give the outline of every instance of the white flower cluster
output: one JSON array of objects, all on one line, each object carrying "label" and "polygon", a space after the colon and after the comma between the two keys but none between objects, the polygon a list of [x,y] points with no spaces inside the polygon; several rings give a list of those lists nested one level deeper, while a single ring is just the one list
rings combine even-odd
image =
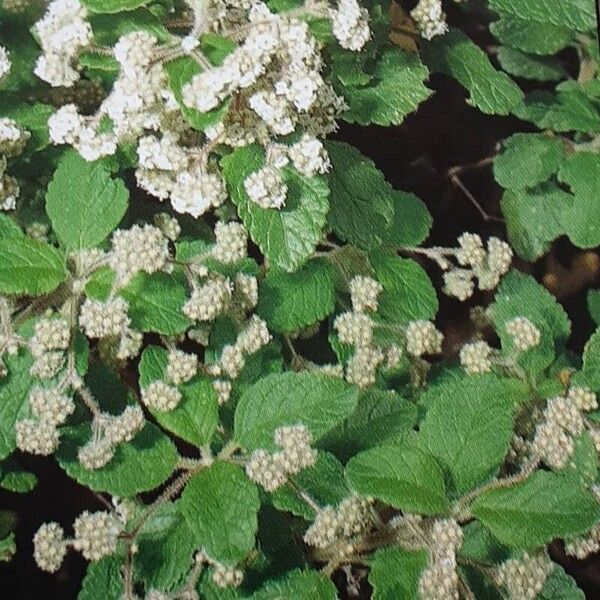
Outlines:
[{"label": "white flower cluster", "polygon": [[182,398],[182,395],[178,388],[157,379],[141,390],[141,400],[148,408],[165,412],[175,409],[179,404]]},{"label": "white flower cluster", "polygon": [[492,366],[493,350],[486,341],[477,341],[476,342],[468,343],[462,346],[460,352],[460,363],[468,374],[476,374],[487,373],[492,370]]},{"label": "white flower cluster", "polygon": [[244,574],[242,570],[236,568],[224,566],[224,565],[216,563],[213,567],[212,574],[212,582],[219,588],[232,588],[239,587],[243,581]]},{"label": "white flower cluster", "polygon": [[448,27],[446,23],[446,16],[442,9],[442,0],[419,0],[418,4],[410,13],[418,29],[421,36],[426,40],[430,40],[437,36],[442,35],[448,31]]},{"label": "white flower cluster", "polygon": [[102,468],[112,459],[119,444],[131,441],[137,433],[141,431],[145,424],[145,418],[141,407],[136,404],[127,406],[120,415],[115,415],[102,412],[94,417],[92,424],[92,439],[78,450],[78,459],[82,466],[90,470]]},{"label": "white flower cluster", "polygon": [[[359,51],[370,38],[367,11],[355,0],[340,0],[336,9],[330,9],[322,2],[307,2],[300,11],[271,12],[265,2],[257,1],[240,3],[218,2],[209,5],[187,2],[195,13],[196,26],[180,42],[161,45],[156,37],[147,31],[134,31],[121,37],[112,51],[121,69],[111,91],[92,116],[83,116],[72,103],[61,107],[49,120],[50,138],[55,144],[72,144],[88,161],[115,153],[118,143],[136,141],[139,160],[136,176],[139,185],[153,195],[170,201],[176,211],[197,217],[226,200],[227,192],[216,163],[209,156],[218,143],[234,147],[257,143],[266,150],[267,160],[263,168],[249,176],[244,185],[251,199],[266,208],[282,208],[288,190],[279,170],[290,161],[301,174],[308,176],[326,172],[331,165],[320,139],[336,128],[336,117],[345,105],[322,76],[323,64],[318,44],[302,17],[311,15],[331,19],[334,33],[343,47]],[[36,24],[44,52],[38,61],[37,74],[53,85],[71,85],[78,77],[75,63],[78,53],[91,42],[92,32],[78,0],[54,0],[44,18]],[[184,55],[197,62],[203,69],[181,88],[184,110],[193,109],[202,113],[221,108],[223,116],[220,121],[208,127],[200,138],[187,123],[167,81],[163,64]],[[202,52],[197,38],[200,30],[211,30],[236,42],[238,46],[217,66],[212,66]],[[292,145],[280,144],[277,139],[295,132],[302,134]]]},{"label": "white flower cluster", "polygon": [[540,344],[541,334],[538,328],[526,317],[515,317],[505,323],[505,328],[508,334],[511,336],[514,347],[520,352],[524,352]]},{"label": "white flower cluster", "polygon": [[27,344],[34,359],[30,372],[35,376],[47,380],[52,378],[63,368],[65,361],[65,352],[69,346],[71,334],[68,322],[61,318],[41,318],[35,325],[33,335]]},{"label": "white flower cluster", "polygon": [[0,81],[10,72],[11,68],[11,63],[8,52],[4,46],[0,46]]},{"label": "white flower cluster", "polygon": [[74,537],[66,540],[64,531],[57,522],[43,523],[34,536],[34,558],[39,568],[45,571],[53,573],[59,569],[63,561],[69,546],[78,551],[88,560],[97,561],[114,553],[117,547],[118,537],[122,530],[122,524],[115,514],[104,511],[94,512],[85,511],[74,521]]},{"label": "white flower cluster", "polygon": [[422,572],[419,582],[419,593],[422,600],[459,600],[456,554],[462,543],[463,533],[459,524],[454,519],[442,519],[435,521],[431,529],[429,546],[431,550],[429,566]]},{"label": "white flower cluster", "polygon": [[584,431],[586,424],[582,412],[590,410],[597,406],[596,396],[591,390],[576,385],[568,391],[567,395],[553,398],[548,401],[540,423],[536,427],[535,434],[531,447],[532,452],[543,460],[550,468],[559,469],[566,466],[574,450],[573,437]]},{"label": "white flower cluster", "polygon": [[[434,248],[429,251],[444,271],[444,292],[463,301],[471,297],[475,290],[475,279],[480,290],[491,290],[497,286],[501,277],[509,270],[513,254],[509,245],[496,237],[489,238],[486,251],[479,234],[464,233],[458,239],[459,247],[447,249],[443,248]],[[447,259],[452,255],[458,263],[458,267],[454,265]]]},{"label": "white flower cluster", "polygon": [[505,588],[508,593],[509,600],[534,600],[542,590],[545,582],[553,567],[553,563],[548,557],[543,554],[532,556],[525,554],[520,559],[512,558],[506,561],[499,566],[496,572],[495,577],[497,584]]},{"label": "white flower cluster", "polygon": [[415,357],[420,357],[426,354],[440,354],[442,347],[443,335],[435,326],[431,321],[423,320],[410,321],[406,329],[406,349],[408,354]]},{"label": "white flower cluster", "polygon": [[14,210],[16,207],[16,200],[20,192],[19,186],[15,178],[7,174],[7,159],[21,154],[30,136],[29,132],[25,131],[19,127],[15,121],[9,118],[0,118],[0,210]]},{"label": "white flower cluster", "polygon": [[72,86],[79,78],[79,73],[74,66],[80,51],[91,43],[93,36],[92,28],[86,20],[87,12],[78,0],[54,0],[49,5],[44,17],[35,24],[34,30],[43,52],[36,62],[34,71],[36,75],[53,86]]},{"label": "white flower cluster", "polygon": [[295,475],[304,469],[314,465],[318,453],[310,446],[312,439],[310,432],[304,425],[299,425],[279,427],[274,434],[274,443],[282,449],[274,454],[262,449],[255,450],[246,463],[246,473],[251,480],[260,485],[267,491],[272,492],[286,483],[290,475]]},{"label": "white flower cluster", "polygon": [[314,521],[304,534],[304,541],[309,545],[319,548],[325,548],[339,541],[348,539],[365,531],[371,527],[373,523],[372,500],[353,494],[344,499],[336,506],[327,506],[317,511]]},{"label": "white flower cluster", "polygon": [[209,278],[203,283],[195,287],[192,291],[191,298],[183,305],[183,311],[186,316],[193,320],[202,321],[212,321],[225,311],[230,302],[233,287],[229,278],[216,274]]},{"label": "white flower cluster", "polygon": [[8,374],[8,370],[4,360],[4,355],[16,355],[24,342],[21,336],[14,331],[13,323],[11,318],[12,304],[7,298],[0,296],[0,379],[4,377]]},{"label": "white flower cluster", "polygon": [[217,260],[225,264],[231,264],[243,259],[247,256],[247,251],[248,235],[246,229],[241,223],[233,221],[227,223],[220,221],[216,223],[214,231],[216,239],[216,242],[212,249],[212,256]]},{"label": "white flower cluster", "polygon": [[565,544],[565,551],[567,555],[576,557],[577,559],[582,560],[595,553],[600,552],[600,525],[595,525],[587,537],[576,538],[566,543]]},{"label": "white flower cluster", "polygon": [[166,371],[166,377],[169,382],[178,385],[186,382],[193,378],[197,373],[198,369],[198,360],[196,356],[177,349],[169,350],[168,357],[168,361]]}]

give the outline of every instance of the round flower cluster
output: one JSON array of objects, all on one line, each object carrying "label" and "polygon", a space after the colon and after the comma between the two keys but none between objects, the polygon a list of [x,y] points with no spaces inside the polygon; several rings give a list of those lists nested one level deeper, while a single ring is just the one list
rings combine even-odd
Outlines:
[{"label": "round flower cluster", "polygon": [[526,317],[515,317],[505,323],[505,328],[507,332],[512,338],[514,347],[519,351],[524,352],[540,344],[541,334],[538,328]]},{"label": "round flower cluster", "polygon": [[115,514],[104,511],[92,513],[85,511],[74,521],[74,539],[66,539],[63,530],[57,522],[43,523],[34,536],[34,557],[37,564],[42,570],[53,573],[59,569],[65,557],[69,546],[81,552],[86,560],[97,561],[115,552],[122,527],[121,523]]},{"label": "round flower cluster", "polygon": [[567,555],[577,557],[580,561],[595,553],[600,551],[600,526],[596,524],[591,531],[589,536],[584,538],[577,538],[565,544],[565,551]]},{"label": "round flower cluster", "polygon": [[417,320],[409,322],[406,331],[406,350],[411,356],[420,357],[426,354],[436,354],[440,353],[443,339],[442,333],[437,330],[435,326],[431,321],[423,320]]},{"label": "round flower cluster", "polygon": [[220,276],[213,276],[204,283],[194,288],[188,301],[184,304],[183,309],[184,314],[191,319],[199,321],[212,321],[226,309],[231,299],[232,290],[232,286],[231,282],[228,278]]},{"label": "round flower cluster", "polygon": [[8,118],[0,118],[0,210],[14,210],[16,207],[16,200],[20,192],[19,186],[15,178],[7,174],[7,159],[21,154],[24,149],[28,139],[30,138],[30,133],[20,128],[16,121]]},{"label": "round flower cluster", "polygon": [[246,463],[246,473],[251,480],[260,485],[267,491],[272,492],[286,483],[289,477],[314,464],[318,453],[310,446],[312,437],[308,429],[302,425],[279,427],[274,434],[274,442],[282,450],[272,454],[263,449],[255,450]]},{"label": "round flower cluster", "polygon": [[71,335],[69,325],[63,318],[41,318],[35,325],[33,335],[29,341],[28,346],[35,361],[30,370],[31,374],[42,379],[51,379],[63,368],[65,359],[65,351],[69,345]]},{"label": "round flower cluster", "polygon": [[216,242],[212,250],[212,254],[215,259],[225,264],[231,264],[243,259],[247,256],[247,248],[248,238],[247,231],[241,223],[235,222],[231,222],[227,223],[219,221],[215,226],[214,232],[216,238]]},{"label": "round flower cluster", "polygon": [[217,563],[213,568],[212,573],[212,581],[218,588],[239,587],[243,581],[244,574],[240,569],[228,567]]},{"label": "round flower cluster", "polygon": [[373,513],[371,507],[372,501],[354,494],[344,499],[336,506],[327,506],[317,511],[314,521],[304,534],[304,541],[309,545],[319,548],[325,548],[341,540],[350,538],[367,530],[373,524]]},{"label": "round flower cluster", "polygon": [[90,299],[86,299],[80,308],[79,323],[87,336],[91,338],[99,338],[116,337],[120,336],[127,330],[130,320],[127,314],[128,306],[127,302],[122,298],[118,296],[105,301]]},{"label": "round flower cluster", "polygon": [[357,312],[364,312],[368,310],[376,311],[378,307],[378,297],[384,287],[377,281],[369,277],[359,276],[354,276],[349,285],[350,293],[353,310]]},{"label": "round flower cluster", "polygon": [[162,381],[158,380],[141,389],[141,400],[148,408],[161,411],[169,411],[175,409],[179,404],[182,398],[182,394],[177,388]]},{"label": "round flower cluster", "polygon": [[495,577],[497,584],[505,588],[509,594],[509,598],[516,600],[534,600],[542,590],[545,582],[553,567],[553,563],[543,554],[532,556],[524,554],[522,558],[517,559],[513,558],[506,561],[499,566],[496,572]]},{"label": "round flower cluster", "polygon": [[461,364],[467,373],[472,374],[477,374],[490,372],[492,368],[492,349],[486,341],[478,341],[463,345],[460,351],[460,360]]},{"label": "round flower cluster", "polygon": [[166,377],[168,381],[176,385],[187,382],[197,374],[198,366],[198,360],[196,356],[191,354],[186,353],[178,349],[172,349],[168,355],[168,361],[166,369]]},{"label": "round flower cluster", "polygon": [[0,81],[10,72],[11,68],[11,63],[8,52],[4,46],[0,46]]},{"label": "round flower cluster", "polygon": [[435,36],[442,35],[448,31],[448,27],[445,20],[446,16],[442,9],[442,4],[441,0],[419,0],[418,4],[410,13],[418,29],[420,34],[425,40],[432,40]]}]

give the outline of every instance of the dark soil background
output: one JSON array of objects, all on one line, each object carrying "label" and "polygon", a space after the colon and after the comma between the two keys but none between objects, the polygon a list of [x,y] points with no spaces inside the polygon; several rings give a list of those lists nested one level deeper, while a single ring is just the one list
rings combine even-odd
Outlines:
[{"label": "dark soil background", "polygon": [[[460,180],[492,219],[485,220],[467,195],[451,181],[447,170],[457,166],[468,166],[494,155],[499,141],[518,131],[533,131],[530,125],[510,117],[488,117],[466,105],[464,90],[450,78],[434,75],[428,84],[436,93],[399,127],[391,128],[342,126],[336,137],[356,146],[377,165],[396,188],[413,192],[426,202],[434,218],[433,229],[427,245],[454,245],[458,235],[465,231],[477,232],[486,237],[493,235],[506,238],[499,208],[501,189],[495,184],[490,165],[460,170]],[[15,512],[18,552],[10,563],[0,565],[0,598],[8,600],[70,600],[76,598],[87,564],[78,554],[70,552],[61,570],[55,575],[45,574],[35,566],[32,555],[32,536],[42,522],[54,519],[68,528],[76,516],[85,509],[100,510],[103,506],[99,498],[67,477],[53,459],[40,459],[20,454],[18,459],[22,466],[39,476],[39,485],[33,494],[19,495],[0,491],[0,508]],[[533,274],[559,297],[573,322],[572,350],[579,353],[595,327],[587,313],[585,296],[587,289],[600,285],[599,269],[600,257],[592,253],[583,253],[572,247],[567,240],[557,240],[549,254],[533,265],[517,261],[515,266]],[[446,335],[445,354],[452,357],[470,334],[469,307],[489,303],[492,295],[479,293],[468,303],[461,303],[440,294],[439,324]],[[582,562],[566,557],[559,542],[551,547],[551,554],[577,581],[589,599],[600,598],[600,555],[593,556]],[[479,20],[465,17],[459,9],[448,5],[450,22],[461,27],[483,48],[490,48],[495,43]],[[575,69],[576,57],[566,52],[563,57],[566,65]],[[436,282],[440,275],[424,262]],[[369,598],[369,589],[361,590],[361,598]],[[339,583],[342,590],[345,586],[343,576]]]}]

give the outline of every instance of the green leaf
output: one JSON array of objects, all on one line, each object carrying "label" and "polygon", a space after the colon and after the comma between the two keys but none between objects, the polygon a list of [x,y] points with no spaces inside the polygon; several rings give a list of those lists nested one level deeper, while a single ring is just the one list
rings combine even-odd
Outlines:
[{"label": "green leaf", "polygon": [[600,328],[598,328],[586,343],[583,354],[583,366],[580,377],[589,387],[595,391],[600,391]]},{"label": "green leaf", "polygon": [[383,285],[383,290],[379,296],[379,306],[378,313],[382,318],[401,323],[419,319],[432,319],[438,311],[438,302],[436,293],[430,278],[421,266],[413,260],[400,258],[392,252],[386,251],[377,251],[370,254],[370,261],[376,273],[376,279]]},{"label": "green leaf", "polygon": [[14,427],[17,421],[26,416],[28,409],[27,399],[33,380],[29,373],[33,360],[27,351],[21,349],[18,355],[7,355],[3,359],[7,368],[8,374],[0,380],[0,460],[9,456],[16,447]]},{"label": "green leaf", "polygon": [[25,471],[11,468],[11,470],[4,472],[0,475],[0,487],[6,490],[17,493],[24,493],[29,492],[35,488],[38,480],[35,474]]},{"label": "green leaf", "polygon": [[224,177],[227,181],[232,199],[238,208],[238,212],[252,238],[272,265],[286,271],[293,271],[307,260],[321,239],[329,206],[329,189],[323,177],[303,177],[293,169],[287,166],[283,171],[283,178],[288,187],[286,205],[280,210],[262,208],[250,200],[244,188],[244,181],[252,173],[261,168],[264,162],[264,152],[255,145],[240,148],[222,159]]},{"label": "green leaf", "polygon": [[6,562],[10,561],[17,551],[16,541],[15,534],[11,532],[4,537],[0,537],[0,562]]},{"label": "green leaf", "polygon": [[497,182],[504,188],[513,190],[528,189],[546,181],[557,172],[565,157],[563,143],[558,137],[551,137],[541,134],[517,133],[506,139],[503,143],[503,152],[494,158],[494,176]]},{"label": "green leaf", "polygon": [[201,112],[184,104],[182,94],[182,89],[194,76],[202,71],[202,69],[195,60],[188,56],[183,56],[165,63],[165,70],[168,76],[170,87],[174,95],[185,118],[192,127],[198,131],[202,131],[208,127],[222,120],[229,107],[229,101],[224,102],[219,108],[206,112]]},{"label": "green leaf", "polygon": [[600,158],[596,153],[580,152],[569,157],[559,171],[559,180],[569,185],[573,191],[575,198],[572,208],[563,215],[563,224],[566,232],[573,244],[581,248],[593,248],[600,245],[600,220],[598,216],[600,209],[600,201],[597,194],[600,184]]},{"label": "green leaf", "polygon": [[55,109],[50,105],[37,102],[32,104],[28,104],[24,102],[15,103],[9,100],[1,103],[0,111],[4,117],[8,117],[15,120],[22,128],[27,130],[31,135],[26,146],[26,152],[30,153],[41,150],[50,144],[47,121],[53,113]]},{"label": "green leaf", "polygon": [[501,13],[500,19],[490,25],[490,30],[501,43],[525,52],[542,55],[554,54],[566,48],[573,40],[574,32],[561,24],[541,23],[520,18],[509,14]]},{"label": "green leaf", "polygon": [[510,557],[510,551],[503,545],[498,542],[491,533],[481,522],[474,520],[463,527],[464,540],[459,550],[459,555],[477,562],[489,565],[496,565],[502,563]]},{"label": "green leaf", "polygon": [[0,212],[0,240],[9,239],[7,238],[23,237],[24,233],[14,219],[7,215]]},{"label": "green leaf", "polygon": [[186,520],[196,547],[204,549],[210,557],[224,564],[233,566],[242,560],[254,547],[257,528],[257,514],[260,504],[257,487],[248,479],[241,468],[230,463],[217,461],[210,467],[201,471],[192,478],[183,491],[179,504],[181,512]]},{"label": "green leaf", "polygon": [[524,482],[510,487],[489,490],[481,494],[472,504],[472,514],[489,528],[500,541],[512,547],[523,548],[531,548],[544,545],[553,539],[583,533],[589,529],[600,517],[600,506],[591,492],[581,486],[572,478],[544,471],[537,471]]},{"label": "green leaf", "polygon": [[[344,470],[341,464],[333,454],[323,452],[319,452],[317,460],[313,466],[303,470],[293,478],[295,483],[320,505],[336,505],[349,494],[344,477]],[[271,498],[274,506],[280,510],[290,512],[311,522],[315,517],[315,511],[288,486],[284,486],[272,493]]]},{"label": "green leaf", "polygon": [[394,247],[403,246],[418,246],[425,241],[428,236],[433,223],[433,219],[425,203],[412,193],[400,191],[394,191],[392,195],[393,201],[394,215],[392,223],[385,237],[385,243]]},{"label": "green leaf", "polygon": [[497,58],[500,65],[504,71],[515,77],[519,77],[532,80],[543,81],[559,81],[568,77],[567,73],[558,59],[531,55],[506,46],[501,46],[497,52]]},{"label": "green leaf", "polygon": [[89,563],[86,574],[83,580],[81,590],[78,596],[78,600],[121,600],[124,588],[123,579],[121,572],[121,560],[115,556],[108,556],[99,561]]},{"label": "green leaf", "polygon": [[398,509],[429,515],[442,515],[448,510],[448,501],[446,497],[442,470],[433,457],[407,444],[399,446],[379,446],[358,454],[349,461],[346,467],[346,477],[352,489],[366,496],[373,496]]},{"label": "green leaf", "polygon": [[194,323],[183,313],[183,306],[188,298],[188,294],[183,273],[175,271],[170,274],[159,272],[151,274],[143,273],[138,273],[121,293],[129,303],[128,313],[135,329],[145,332],[155,332],[167,335],[174,335],[182,333]]},{"label": "green leaf", "polygon": [[95,13],[117,13],[123,11],[132,10],[148,4],[151,0],[82,0],[82,4]]},{"label": "green leaf", "polygon": [[[202,376],[195,378],[179,386],[182,396],[182,400],[176,408],[168,412],[149,409],[153,416],[161,426],[181,438],[199,447],[206,445],[210,442],[218,424],[218,405],[215,391],[210,381]],[[139,366],[140,378],[140,387],[144,388],[154,381],[163,379],[168,361],[167,350],[152,345],[145,348],[142,354]]]},{"label": "green leaf", "polygon": [[332,141],[325,144],[332,164],[332,169],[327,177],[331,192],[331,211],[328,218],[328,223],[339,238],[367,251],[378,246],[386,239],[386,232],[392,225],[394,218],[394,190],[374,164],[359,151],[346,143]]},{"label": "green leaf", "polygon": [[113,180],[105,166],[100,162],[87,162],[77,153],[72,151],[65,154],[61,160],[48,187],[46,198],[46,209],[54,230],[61,243],[69,250],[97,247],[117,226],[125,213],[128,203],[128,192],[122,180]]},{"label": "green leaf", "polygon": [[373,70],[372,77],[367,86],[355,87],[334,86],[345,99],[349,108],[342,114],[342,118],[351,123],[357,123],[362,125],[373,124],[388,126],[393,124],[398,125],[424,101],[430,96],[431,92],[423,83],[430,74],[417,55],[391,48],[383,51]]},{"label": "green leaf", "polygon": [[370,570],[368,578],[370,583],[373,587],[373,600],[414,600],[419,600],[419,581],[422,571],[426,568],[428,561],[428,554],[424,549],[410,552],[400,548],[392,547],[376,551],[369,560]]},{"label": "green leaf", "polygon": [[586,597],[582,590],[579,589],[575,580],[571,576],[567,574],[561,566],[555,564],[554,568],[546,580],[543,588],[538,596],[538,600],[585,600]]},{"label": "green leaf", "polygon": [[172,503],[168,502],[161,507],[144,525],[137,539],[138,550],[134,557],[134,574],[143,581],[147,589],[156,589],[164,591],[172,591],[182,586],[192,565],[195,547],[191,532],[179,508],[179,502]]},{"label": "green leaf", "polygon": [[600,288],[595,290],[589,290],[587,296],[587,304],[590,315],[597,325],[600,325]]},{"label": "green leaf", "polygon": [[291,274],[273,269],[269,270],[260,286],[259,301],[256,311],[258,315],[265,319],[271,330],[279,332],[292,332],[311,325],[322,320],[333,312],[335,303],[334,276],[333,270],[330,264],[321,259],[316,259],[310,261]]},{"label": "green leaf", "polygon": [[490,5],[493,9],[530,21],[542,23],[548,23],[580,31],[589,31],[595,29],[596,25],[594,7],[593,3],[586,0],[490,0]]},{"label": "green leaf", "polygon": [[464,34],[458,30],[452,28],[447,34],[437,37],[432,41],[423,46],[423,56],[424,60],[431,70],[451,76],[458,80],[469,92],[468,104],[476,107],[484,113],[491,114],[507,115],[523,100],[523,94],[517,85],[505,74],[495,69],[484,52]]},{"label": "green leaf", "polygon": [[88,425],[70,429],[62,430],[62,443],[56,455],[58,462],[68,475],[92,490],[104,492],[123,497],[129,497],[141,492],[152,490],[162,484],[172,473],[177,463],[178,455],[175,446],[168,437],[161,432],[151,423],[147,423],[142,431],[130,442],[118,445],[113,458],[106,466],[95,470],[86,469],[79,462],[77,456],[78,449],[90,440],[91,432]]},{"label": "green leaf", "polygon": [[[145,8],[141,7],[134,10],[119,13],[115,15],[111,14],[91,14],[88,18],[92,26],[94,33],[94,41],[98,44],[109,46],[113,46],[120,37],[138,30],[145,30],[156,36],[160,42],[173,42],[173,36],[154,14]],[[103,2],[103,0],[97,0],[97,2]]]},{"label": "green leaf", "polygon": [[251,600],[305,600],[309,598],[312,600],[336,600],[338,597],[336,589],[332,582],[322,574],[312,570],[305,571],[295,570],[286,574],[282,579],[267,582],[262,588],[250,596]]},{"label": "green leaf", "polygon": [[462,494],[496,474],[503,461],[513,436],[513,417],[516,406],[527,395],[527,386],[519,381],[488,374],[452,378],[430,387],[422,397],[422,402],[427,408],[425,419],[421,422],[418,436],[419,446],[434,456],[449,473],[456,492]]},{"label": "green leaf", "polygon": [[573,196],[554,184],[550,184],[531,191],[523,190],[507,190],[501,200],[501,209],[506,222],[508,238],[513,249],[520,257],[533,262],[548,251],[552,242],[565,233],[563,222],[566,214],[570,211],[573,205]]},{"label": "green leaf", "polygon": [[42,295],[55,289],[66,277],[66,270],[64,256],[55,248],[46,243],[24,236],[20,237],[12,237],[0,239],[0,293],[15,294]]},{"label": "green leaf", "polygon": [[282,426],[303,423],[310,431],[316,442],[345,418],[352,413],[356,406],[359,391],[338,379],[324,375],[305,372],[298,373],[286,372],[287,373],[267,375],[245,391],[240,400],[235,413],[235,439],[240,445],[249,450],[260,448],[275,450],[273,436],[276,429]]}]

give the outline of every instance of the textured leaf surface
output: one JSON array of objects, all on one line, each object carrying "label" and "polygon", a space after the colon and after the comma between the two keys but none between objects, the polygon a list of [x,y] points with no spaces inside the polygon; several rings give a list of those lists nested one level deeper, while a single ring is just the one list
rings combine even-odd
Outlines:
[{"label": "textured leaf surface", "polygon": [[119,223],[127,208],[129,193],[122,180],[114,180],[102,162],[88,162],[75,152],[71,151],[66,153],[61,160],[48,187],[46,198],[46,209],[54,230],[61,243],[69,250],[95,247],[107,237]]},{"label": "textured leaf surface", "polygon": [[597,325],[600,325],[600,290],[596,289],[596,290],[588,290],[587,301],[588,309],[591,316]]},{"label": "textured leaf surface", "polygon": [[354,411],[357,402],[358,390],[338,379],[319,374],[286,372],[282,374],[271,374],[261,379],[244,392],[237,407],[235,415],[235,440],[249,451],[258,448],[274,449],[273,434],[278,427],[303,423],[311,432],[314,440],[318,440]]},{"label": "textured leaf surface", "polygon": [[172,474],[178,459],[178,455],[175,446],[168,437],[148,422],[142,431],[130,442],[118,445],[112,460],[104,468],[93,470],[85,469],[78,461],[77,450],[90,439],[91,434],[89,426],[83,426],[63,432],[61,446],[56,454],[58,462],[68,475],[92,490],[106,492],[122,497],[128,497],[141,492],[151,490],[159,486]]},{"label": "textured leaf surface", "polygon": [[458,30],[452,29],[447,34],[438,37],[424,47],[424,59],[431,70],[447,74],[455,78],[466,88],[469,93],[468,103],[480,109],[483,113],[505,115],[509,114],[519,103],[523,99],[523,94],[517,85],[505,74],[495,69],[484,52],[465,35]]},{"label": "textured leaf surface", "polygon": [[[210,381],[202,377],[196,377],[189,381],[178,386],[182,394],[182,400],[176,408],[170,411],[149,410],[160,425],[177,436],[199,447],[210,442],[218,424],[218,405],[215,391]],[[166,349],[155,346],[149,346],[144,350],[139,364],[140,380],[140,387],[145,387],[154,381],[164,379],[168,358]]]},{"label": "textured leaf surface", "polygon": [[47,244],[28,237],[12,237],[0,239],[0,293],[40,295],[54,290],[66,277],[65,261],[63,255],[53,247]]},{"label": "textured leaf surface", "polygon": [[582,590],[579,589],[573,577],[567,574],[561,566],[555,564],[554,568],[546,580],[543,588],[538,597],[539,600],[585,600],[586,597]]},{"label": "textured leaf surface", "polygon": [[303,178],[294,170],[290,168],[284,169],[283,175],[288,188],[286,204],[281,210],[271,209],[263,209],[250,200],[244,188],[244,181],[253,172],[258,170],[263,165],[264,159],[262,151],[255,146],[248,146],[237,150],[223,159],[223,173],[228,184],[233,201],[237,205],[239,214],[254,241],[268,260],[276,267],[288,271],[293,271],[307,260],[320,240],[329,207],[329,189],[324,179],[320,177]]},{"label": "textured leaf surface", "polygon": [[591,492],[581,486],[577,486],[572,478],[538,470],[524,482],[508,488],[492,490],[483,493],[473,502],[472,509],[474,516],[484,523],[500,541],[512,547],[529,548],[544,545],[553,539],[585,532],[600,518],[600,507]]},{"label": "textured leaf surface", "polygon": [[498,48],[497,58],[503,70],[515,77],[519,77],[532,80],[543,81],[558,81],[567,77],[567,73],[559,61],[553,58],[534,56],[506,46]]},{"label": "textured leaf surface", "polygon": [[316,571],[302,571],[296,570],[285,575],[282,579],[268,582],[259,590],[251,596],[251,600],[305,600],[309,598],[312,600],[336,600],[337,596],[336,588],[330,580],[320,573]]},{"label": "textured leaf surface", "polygon": [[393,203],[394,215],[392,223],[386,236],[385,243],[392,246],[418,246],[428,237],[433,221],[433,219],[425,203],[412,193],[400,191],[394,191],[393,196]]},{"label": "textured leaf surface", "polygon": [[437,312],[438,306],[437,296],[430,278],[421,266],[413,260],[400,258],[392,252],[384,251],[377,251],[370,254],[370,261],[375,271],[377,280],[382,284],[383,290],[379,296],[379,303],[378,314],[385,319],[396,322],[403,323],[417,319],[432,319]]},{"label": "textured leaf surface", "polygon": [[124,585],[121,573],[121,561],[115,556],[108,556],[97,562],[90,562],[83,580],[81,590],[78,596],[78,600],[119,600],[122,598]]},{"label": "textured leaf surface", "polygon": [[419,580],[422,572],[427,565],[428,559],[427,552],[423,550],[411,552],[398,548],[388,548],[377,551],[369,560],[370,570],[368,578],[373,588],[373,600],[397,600],[401,598],[405,600],[419,600],[420,596],[418,589]]},{"label": "textured leaf surface", "polygon": [[448,502],[446,498],[442,471],[433,457],[415,448],[408,446],[379,446],[356,455],[347,463],[346,476],[351,487],[361,494],[378,498],[398,509],[432,515],[442,514],[448,509]]},{"label": "textured leaf surface", "polygon": [[420,446],[432,454],[449,473],[456,490],[460,495],[493,476],[503,461],[513,435],[513,414],[516,406],[525,396],[528,387],[518,381],[486,374],[450,379],[438,385],[430,387],[421,399],[427,408],[425,419],[421,423],[418,437]]},{"label": "textured leaf surface", "polygon": [[269,271],[260,286],[257,314],[265,319],[271,330],[279,332],[291,332],[318,322],[333,312],[335,303],[334,274],[332,266],[323,260],[316,259],[310,261],[292,273],[281,272],[273,269]]},{"label": "textured leaf surface", "polygon": [[116,13],[127,10],[132,10],[148,4],[150,0],[82,0],[82,4],[88,8],[93,12],[98,13]]},{"label": "textured leaf surface", "polygon": [[583,360],[583,366],[581,376],[585,381],[587,385],[597,392],[600,391],[600,328],[595,331],[586,344],[584,349]]},{"label": "textured leaf surface", "polygon": [[385,49],[378,61],[373,72],[373,78],[366,87],[346,87],[337,90],[344,96],[349,108],[341,117],[350,123],[383,125],[400,124],[408,114],[416,110],[419,105],[428,98],[431,92],[423,83],[428,77],[429,73],[416,54],[410,54],[398,49]]},{"label": "textured leaf surface", "polygon": [[257,514],[260,504],[257,486],[249,480],[241,468],[233,464],[217,461],[210,467],[201,471],[190,480],[183,492],[179,503],[180,509],[185,518],[192,535],[196,547],[204,549],[210,557],[224,564],[233,566],[243,559],[254,547],[257,528]]}]

